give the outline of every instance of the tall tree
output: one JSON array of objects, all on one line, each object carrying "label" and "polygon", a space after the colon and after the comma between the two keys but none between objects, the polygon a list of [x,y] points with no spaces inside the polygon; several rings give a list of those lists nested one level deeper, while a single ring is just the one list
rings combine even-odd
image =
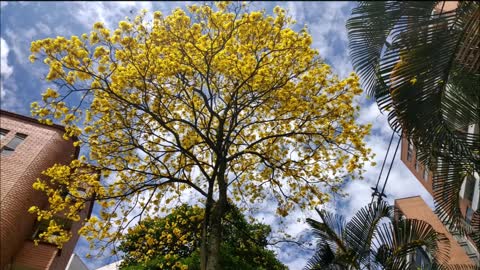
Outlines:
[{"label": "tall tree", "polygon": [[[204,211],[201,207],[196,206],[182,205],[163,218],[149,218],[132,227],[122,239],[119,250],[124,252],[121,269],[131,270],[136,269],[199,269],[199,252],[201,237],[203,215]],[[220,263],[221,269],[282,270],[288,268],[275,258],[275,253],[267,249],[267,238],[270,231],[270,226],[258,223],[248,224],[241,212],[236,207],[229,205],[230,207],[222,224],[226,233],[220,250],[221,256]]]},{"label": "tall tree", "polygon": [[461,184],[469,177],[480,177],[480,134],[478,130],[480,123],[480,46],[480,4],[476,2],[460,1],[456,2],[430,1],[420,2],[380,1],[378,2],[362,2],[352,11],[352,15],[347,24],[352,62],[355,70],[359,73],[369,94],[375,97],[381,110],[389,111],[389,120],[392,128],[413,142],[418,151],[417,157],[434,172],[433,189],[438,212],[442,220],[455,230],[469,233],[480,248],[480,208],[475,212],[472,224],[467,224],[459,209]]},{"label": "tall tree", "polygon": [[[192,5],[187,10],[177,9],[166,18],[159,12],[153,12],[153,21],[145,22],[146,11],[132,20],[119,22],[119,28],[112,31],[97,22],[89,35],[49,38],[33,42],[31,60],[41,59],[50,67],[46,80],[58,83],[57,89],[48,88],[43,95],[43,103],[32,103],[32,113],[47,124],[56,119],[66,125],[67,137],[78,137],[76,144],[89,149],[89,160],[105,175],[102,181],[74,169],[88,158],[81,157],[69,166],[55,166],[45,172],[50,180],[39,180],[34,186],[50,195],[50,209],[31,208],[42,220],[60,212],[75,220],[83,201],[94,194],[101,208],[100,218],[92,217],[80,232],[87,238],[104,246],[105,241],[114,241],[135,217],[164,210],[186,192],[192,191],[201,196],[205,206],[201,251],[202,269],[218,269],[220,244],[223,236],[222,220],[229,200],[246,205],[267,199],[277,203],[277,212],[284,217],[294,207],[315,206],[328,200],[330,191],[337,192],[345,177],[361,175],[364,162],[370,159],[370,152],[362,140],[371,127],[355,124],[355,116],[359,108],[352,105],[353,98],[362,92],[355,74],[340,81],[311,47],[312,39],[305,28],[297,32],[291,29],[292,21],[283,9],[276,6],[273,17],[259,11],[249,12],[240,4],[227,5],[219,1],[215,7]],[[75,206],[71,207],[72,196],[60,197],[59,183],[75,197]],[[88,186],[86,193],[78,193],[79,185]]]}]

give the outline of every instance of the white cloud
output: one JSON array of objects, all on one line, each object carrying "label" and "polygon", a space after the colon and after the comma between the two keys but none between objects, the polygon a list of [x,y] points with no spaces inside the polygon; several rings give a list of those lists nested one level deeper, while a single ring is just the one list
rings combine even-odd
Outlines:
[{"label": "white cloud", "polygon": [[[347,76],[352,70],[348,55],[346,48],[347,36],[345,25],[346,18],[349,14],[350,10],[346,7],[352,3],[346,2],[326,2],[321,4],[310,2],[295,2],[296,9],[301,11],[302,15],[295,18],[298,24],[302,25],[307,24],[309,30],[313,38],[313,45],[319,52],[321,57],[325,58],[332,65],[334,70],[342,77]],[[292,4],[289,1],[289,6]]]},{"label": "white cloud", "polygon": [[[296,20],[299,28],[306,24],[313,38],[313,46],[319,50],[321,56],[327,59],[335,71],[342,77],[348,75],[352,70],[346,45],[347,35],[345,24],[350,12],[350,2],[324,2],[320,3],[304,2],[281,2],[277,3],[259,2],[252,2],[251,10],[265,8],[268,13],[272,13],[273,6],[277,4],[289,10],[289,14]],[[344,191],[349,192],[349,197],[339,199],[325,208],[333,208],[338,205],[343,206],[335,211],[350,217],[360,208],[370,201],[371,189],[378,177],[391,132],[385,116],[380,113],[376,104],[367,101],[366,97],[362,96],[359,103],[361,107],[358,118],[359,123],[373,123],[373,133],[367,138],[366,143],[377,155],[375,159],[378,163],[376,167],[366,166],[365,180],[356,180],[346,183]],[[78,2],[70,4],[68,8],[70,14],[65,15],[75,20],[87,29],[91,29],[95,22],[102,21],[109,27],[116,28],[118,21],[122,20],[127,16],[134,16],[143,8],[150,10],[159,10],[166,14],[170,12],[175,6],[183,6],[185,3],[117,2],[107,2],[83,3]],[[67,24],[60,24],[56,21],[42,20],[28,28],[6,29],[6,36],[10,46],[1,38],[2,106],[4,91],[8,93],[14,90],[8,83],[9,91],[3,88],[4,80],[11,77],[13,70],[12,63],[7,63],[7,57],[10,51],[14,52],[18,63],[30,66],[27,58],[29,44],[37,34],[46,35],[69,35],[75,31]],[[310,212],[294,211],[280,224],[275,211],[276,205],[266,201],[258,206],[257,211],[248,211],[261,222],[271,225],[274,230],[278,231],[283,229],[295,239],[301,239],[307,232],[308,227],[305,222],[306,217],[319,218],[314,211]],[[396,198],[415,195],[420,195],[431,204],[431,199],[425,190],[399,160],[398,152],[386,191],[390,202]],[[311,255],[309,251],[290,244],[285,244],[272,247],[279,254],[279,259],[285,263],[292,269],[302,269]],[[77,252],[82,255],[86,254],[87,247],[82,240],[77,247]],[[191,194],[184,194],[181,201],[191,201],[196,197]],[[90,260],[90,266],[100,266],[104,260]],[[30,76],[40,70],[29,68]],[[2,9],[6,6],[7,2],[1,1]],[[132,15],[129,10],[135,11]],[[301,222],[296,222],[299,217]]]},{"label": "white cloud", "polygon": [[2,82],[0,85],[0,100],[3,100],[5,97],[7,91],[4,87]]},{"label": "white cloud", "polygon": [[373,124],[372,129],[373,133],[382,135],[385,139],[390,137],[392,133],[392,130],[387,122],[387,118],[388,114],[384,113],[382,114],[377,106],[376,102],[367,102],[368,99],[364,93],[356,102],[360,107],[360,109],[357,120],[361,124],[366,124],[370,123]]},{"label": "white cloud", "polygon": [[[142,8],[151,11],[153,6],[151,2],[138,2],[126,1],[124,2],[101,2],[87,3],[82,2],[76,3],[76,8],[72,9],[71,11],[74,18],[88,29],[91,29],[95,22],[102,22],[109,28],[117,27],[118,22],[128,16],[136,15]],[[130,13],[131,10],[133,14]]]},{"label": "white cloud", "polygon": [[37,29],[33,26],[32,28],[26,29],[15,29],[15,30],[8,28],[5,33],[8,38],[10,42],[11,47],[16,57],[18,63],[26,67],[31,64],[28,59],[30,42],[31,43],[34,39],[37,34]]},{"label": "white cloud", "polygon": [[7,59],[10,49],[8,45],[4,39],[2,37],[1,40],[1,49],[0,53],[1,57],[0,64],[1,62],[1,74],[5,79],[9,77],[13,71],[13,69],[12,67],[8,65],[8,59]]},{"label": "white cloud", "polygon": [[300,4],[302,3],[291,2],[287,2],[287,6],[286,7],[288,14],[298,22],[304,22],[305,20],[304,5]]},{"label": "white cloud", "polygon": [[0,62],[1,65],[0,70],[1,77],[0,82],[0,98],[2,101],[5,97],[8,91],[4,86],[4,82],[10,77],[13,72],[13,67],[8,64],[8,55],[10,51],[10,49],[6,41],[2,38],[0,40],[1,45],[0,52],[1,57]]},{"label": "white cloud", "polygon": [[[38,22],[36,25],[37,28],[40,34],[41,33],[43,35],[51,35],[52,32],[50,27],[46,24],[42,22]],[[58,32],[55,33],[58,35]]]}]

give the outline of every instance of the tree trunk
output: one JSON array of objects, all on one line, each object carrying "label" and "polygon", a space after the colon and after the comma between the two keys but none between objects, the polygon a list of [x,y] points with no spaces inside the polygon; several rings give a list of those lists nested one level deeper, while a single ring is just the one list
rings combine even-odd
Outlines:
[{"label": "tree trunk", "polygon": [[210,230],[208,237],[208,249],[206,270],[217,270],[221,269],[220,262],[220,248],[222,240],[222,226],[221,222],[224,214],[224,207],[220,206],[223,204],[219,203],[216,203],[211,215]]},{"label": "tree trunk", "polygon": [[223,198],[214,204],[213,208],[210,212],[210,217],[208,221],[204,219],[204,223],[202,231],[201,256],[201,270],[217,270],[221,269],[220,262],[220,248],[222,241],[222,220],[226,212],[226,196],[219,196]]},{"label": "tree trunk", "polygon": [[204,218],[202,226],[201,244],[200,253],[200,257],[201,269],[204,270],[206,269],[208,258],[208,246],[209,246],[208,242],[209,238],[210,222],[211,218],[210,218],[212,210],[214,203],[212,196],[213,196],[213,183],[210,183],[207,199],[204,215]]},{"label": "tree trunk", "polygon": [[227,185],[225,181],[226,162],[220,165],[217,181],[219,192],[219,197],[217,202],[213,202],[213,198],[209,203],[208,197],[206,207],[204,223],[202,231],[201,260],[201,270],[221,270],[220,259],[220,247],[223,239],[222,226],[222,219],[226,213],[227,205]]}]

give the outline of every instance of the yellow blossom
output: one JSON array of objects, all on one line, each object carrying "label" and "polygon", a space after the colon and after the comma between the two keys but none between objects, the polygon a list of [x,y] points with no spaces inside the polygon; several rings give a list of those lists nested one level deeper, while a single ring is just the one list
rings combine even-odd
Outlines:
[{"label": "yellow blossom", "polygon": [[414,76],[410,81],[411,84],[414,85],[415,85],[415,84],[417,81],[417,76]]},{"label": "yellow blossom", "polygon": [[[46,79],[62,86],[55,90],[49,88],[43,93],[41,102],[32,103],[32,114],[46,123],[53,123],[52,119],[58,119],[65,127],[64,139],[79,138],[74,146],[85,146],[89,156],[67,165],[56,165],[45,171],[48,182],[36,181],[33,188],[43,191],[49,198],[50,208],[35,212],[43,220],[63,212],[72,220],[78,219],[78,213],[85,210],[85,202],[80,199],[72,206],[60,196],[59,183],[73,195],[80,187],[87,186],[85,198],[94,193],[102,213],[88,220],[79,232],[93,243],[104,243],[122,236],[113,227],[126,229],[132,210],[163,211],[178,201],[185,192],[196,191],[218,199],[221,186],[228,202],[256,203],[269,198],[276,204],[278,215],[287,216],[294,207],[312,208],[330,200],[329,192],[338,193],[342,191],[327,187],[340,185],[346,179],[361,176],[372,155],[363,142],[371,127],[354,122],[359,109],[353,105],[353,99],[362,92],[357,76],[353,74],[339,79],[311,45],[312,38],[306,29],[297,31],[283,8],[275,7],[273,15],[262,11],[248,11],[247,7],[230,8],[232,4],[218,2],[217,8],[206,5],[192,6],[186,11],[178,8],[165,17],[159,12],[153,13],[154,23],[144,21],[144,12],[133,19],[119,22],[118,29],[110,29],[101,23],[95,23],[91,32],[80,36],[50,38],[31,42],[32,59],[46,65]],[[145,238],[140,242],[155,245],[189,241],[175,228],[201,220],[200,214],[168,221],[165,234],[158,238]],[[97,165],[106,179],[100,179],[96,172],[79,170],[86,159]],[[60,233],[58,243],[67,241],[69,234],[62,234],[57,223],[51,225],[52,229],[45,234]],[[210,179],[215,179],[215,186],[209,189]]]}]

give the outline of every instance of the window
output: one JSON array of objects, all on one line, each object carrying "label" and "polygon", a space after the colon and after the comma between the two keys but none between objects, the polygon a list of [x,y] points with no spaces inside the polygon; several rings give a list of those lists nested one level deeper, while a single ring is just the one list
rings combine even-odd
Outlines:
[{"label": "window", "polygon": [[9,130],[3,129],[0,128],[0,140],[2,139],[8,134]]},{"label": "window", "polygon": [[412,160],[413,150],[413,144],[409,141],[408,140],[407,153],[407,160],[410,161]]},{"label": "window", "polygon": [[468,175],[466,179],[465,190],[465,194],[464,198],[470,201],[474,200],[473,199],[475,184],[475,180],[473,176],[472,175]]},{"label": "window", "polygon": [[424,181],[428,181],[429,179],[428,180],[429,176],[429,170],[426,166],[424,169],[423,175]]},{"label": "window", "polygon": [[430,267],[430,260],[426,252],[421,248],[417,248],[415,256],[415,266],[419,267],[421,269],[429,269]]},{"label": "window", "polygon": [[[41,221],[36,223],[33,233],[31,238],[32,240],[39,239],[40,234],[41,234],[47,231],[49,226],[50,220],[43,220]],[[53,219],[57,225],[61,226],[64,231],[70,231],[72,226],[72,221],[68,219],[56,216],[57,217],[53,217]],[[47,240],[42,239],[41,241],[49,243],[55,243],[55,235],[53,235]]]},{"label": "window", "polygon": [[467,207],[466,214],[466,222],[469,224],[471,224],[472,219],[474,211],[473,210],[471,207]]},{"label": "window", "polygon": [[14,152],[16,148],[27,136],[27,135],[20,133],[16,133],[15,136],[7,145],[3,146],[1,150],[0,149],[1,155],[9,155]]}]

